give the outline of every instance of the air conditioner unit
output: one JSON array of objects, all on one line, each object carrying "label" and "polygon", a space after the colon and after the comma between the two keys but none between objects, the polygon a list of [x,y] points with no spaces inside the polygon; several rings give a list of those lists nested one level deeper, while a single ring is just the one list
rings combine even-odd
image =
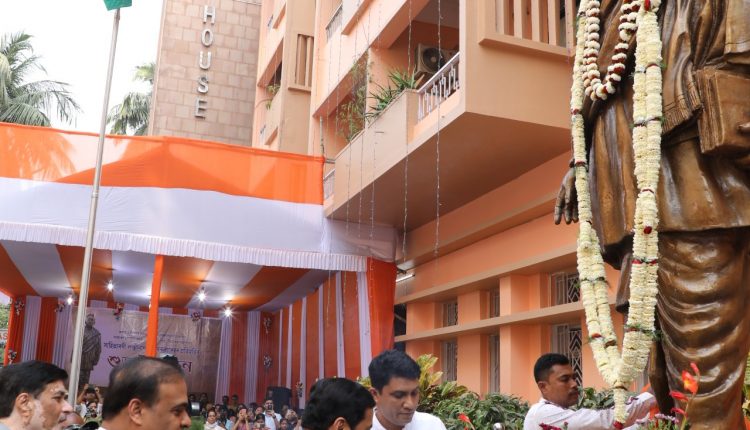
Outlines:
[{"label": "air conditioner unit", "polygon": [[438,49],[438,47],[420,44],[417,46],[416,57],[416,63],[417,67],[416,71],[417,75],[424,74],[434,74],[454,56],[459,52],[456,50]]}]

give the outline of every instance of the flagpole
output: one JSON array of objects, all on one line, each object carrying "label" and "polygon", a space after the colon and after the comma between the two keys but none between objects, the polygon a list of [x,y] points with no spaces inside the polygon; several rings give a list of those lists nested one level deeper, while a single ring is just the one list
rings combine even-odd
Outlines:
[{"label": "flagpole", "polygon": [[94,181],[92,192],[82,273],[82,280],[78,303],[74,334],[74,341],[71,368],[69,380],[69,391],[71,398],[77,398],[78,392],[78,382],[80,374],[84,320],[86,315],[86,310],[90,280],[94,237],[101,175],[106,124],[116,47],[120,16],[120,8],[115,11],[112,32],[108,67],[99,133]]}]

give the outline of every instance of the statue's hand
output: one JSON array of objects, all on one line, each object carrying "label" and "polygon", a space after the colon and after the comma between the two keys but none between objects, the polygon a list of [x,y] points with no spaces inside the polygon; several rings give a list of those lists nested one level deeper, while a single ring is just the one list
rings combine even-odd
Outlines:
[{"label": "statue's hand", "polygon": [[570,224],[572,222],[578,222],[577,193],[575,187],[575,172],[574,168],[570,168],[564,177],[555,203],[554,220],[555,224],[559,224],[563,216],[566,224]]}]

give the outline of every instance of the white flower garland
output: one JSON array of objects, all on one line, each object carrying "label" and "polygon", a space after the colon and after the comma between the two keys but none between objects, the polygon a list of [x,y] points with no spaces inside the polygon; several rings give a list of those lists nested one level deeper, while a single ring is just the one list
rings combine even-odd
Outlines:
[{"label": "white flower garland", "polygon": [[[571,101],[573,146],[580,227],[577,252],[582,298],[595,361],[604,379],[614,390],[616,427],[621,428],[626,419],[627,388],[645,367],[654,330],[654,317],[657,291],[658,249],[658,210],[656,198],[660,165],[662,102],[661,42],[656,14],[661,0],[626,0],[621,7],[619,40],[604,82],[600,82],[597,62],[599,49],[599,0],[583,0],[580,8],[583,12],[579,15]],[[620,354],[609,305],[608,290],[598,236],[593,227],[589,188],[587,156],[582,110],[584,97],[605,99],[616,91],[615,85],[621,80],[627,55],[628,43],[633,32],[636,32],[636,65],[634,74],[633,135],[635,170],[639,192],[636,202],[628,321]]]}]

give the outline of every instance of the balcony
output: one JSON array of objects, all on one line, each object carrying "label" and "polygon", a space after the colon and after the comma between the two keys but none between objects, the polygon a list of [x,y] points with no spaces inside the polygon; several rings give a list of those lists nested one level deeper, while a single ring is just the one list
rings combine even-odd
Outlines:
[{"label": "balcony", "polygon": [[265,113],[260,132],[260,143],[264,145],[270,145],[278,134],[279,129],[281,106],[281,98],[277,92],[273,98],[266,102],[266,106],[261,106],[257,109],[264,109]]},{"label": "balcony", "polygon": [[[459,208],[570,150],[568,104],[572,64],[568,49],[571,0],[561,11],[554,0],[478,0],[458,3],[449,14],[457,21],[443,28],[442,47],[451,49],[454,45],[445,39],[455,37],[459,51],[416,91],[404,94],[343,149],[336,159],[334,195],[326,212],[335,219],[366,220],[411,230],[435,220],[438,203],[441,216]],[[415,12],[421,24],[436,24],[431,20],[440,15],[435,0],[427,3],[423,10]],[[524,222],[540,215],[535,209],[525,216],[513,222]],[[430,41],[412,40],[412,50],[418,43],[435,45]],[[495,230],[489,226],[475,241]],[[374,0],[364,13],[378,5]],[[403,33],[395,45],[403,44]],[[450,27],[456,36],[447,33]]]}]

